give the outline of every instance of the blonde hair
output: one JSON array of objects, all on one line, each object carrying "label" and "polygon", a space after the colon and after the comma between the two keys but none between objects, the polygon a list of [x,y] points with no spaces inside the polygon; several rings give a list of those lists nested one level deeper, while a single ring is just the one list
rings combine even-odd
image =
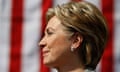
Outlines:
[{"label": "blonde hair", "polygon": [[54,8],[50,8],[47,13],[46,16],[47,21],[49,21],[53,16],[57,16],[61,21],[64,26],[68,29],[68,31],[81,33],[79,34],[82,35],[84,39],[83,40],[82,44],[78,51],[79,52],[80,60],[81,58],[84,65],[86,69],[87,68],[95,69],[103,53],[105,44],[106,44],[107,38],[107,28],[105,20],[102,14],[98,9],[97,7],[92,4],[88,2],[70,2],[65,4],[64,4],[60,6],[58,4],[58,6]]}]

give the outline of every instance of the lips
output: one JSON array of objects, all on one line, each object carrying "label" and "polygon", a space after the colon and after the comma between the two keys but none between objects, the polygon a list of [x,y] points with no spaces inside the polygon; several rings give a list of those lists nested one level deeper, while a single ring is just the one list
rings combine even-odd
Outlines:
[{"label": "lips", "polygon": [[50,50],[43,50],[42,53],[43,53],[43,57],[48,55],[49,51]]}]

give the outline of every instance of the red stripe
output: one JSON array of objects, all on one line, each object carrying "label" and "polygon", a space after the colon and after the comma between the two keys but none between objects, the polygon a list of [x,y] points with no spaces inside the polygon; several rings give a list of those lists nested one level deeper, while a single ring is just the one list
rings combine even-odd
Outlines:
[{"label": "red stripe", "polygon": [[113,8],[114,4],[113,0],[102,0],[102,9],[103,13],[105,16],[107,20],[109,29],[109,38],[105,53],[104,52],[103,58],[101,64],[102,62],[101,72],[114,72],[113,69],[114,64],[113,66],[114,63],[113,62],[113,31],[114,33],[113,29],[114,31],[113,21],[113,17],[114,11],[113,13],[114,9],[114,6]]},{"label": "red stripe", "polygon": [[[48,9],[49,8],[52,6],[52,0],[41,0],[43,1],[42,6],[42,26],[41,30],[42,28],[41,33],[44,33],[45,25],[46,27],[46,22],[45,18],[46,12]],[[40,53],[41,57],[40,56],[41,60],[40,64],[41,66],[40,65],[41,69],[40,67],[40,72],[50,72],[49,68],[46,67],[43,63],[42,51],[41,53],[40,51],[41,55]],[[43,37],[43,34],[42,35]]]},{"label": "red stripe", "polygon": [[21,72],[21,53],[22,39],[22,29],[23,15],[23,0],[12,0],[12,9],[11,24],[11,37],[10,44],[11,42],[10,46],[11,44],[10,53],[10,72]]}]

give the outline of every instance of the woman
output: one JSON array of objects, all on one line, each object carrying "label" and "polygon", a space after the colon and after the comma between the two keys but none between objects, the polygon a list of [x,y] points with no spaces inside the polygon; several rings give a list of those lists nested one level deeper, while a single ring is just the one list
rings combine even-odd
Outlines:
[{"label": "woman", "polygon": [[55,68],[59,71],[57,72],[85,72],[90,71],[88,72],[94,71],[103,53],[105,44],[106,44],[107,38],[107,29],[105,20],[103,16],[99,10],[93,5],[91,3],[85,2],[69,2],[69,3],[61,5],[54,8],[49,9],[46,16],[47,16],[46,20],[47,18],[48,23],[45,30],[45,34],[41,41],[40,41],[39,45],[42,49],[43,55],[43,61],[46,66]]}]

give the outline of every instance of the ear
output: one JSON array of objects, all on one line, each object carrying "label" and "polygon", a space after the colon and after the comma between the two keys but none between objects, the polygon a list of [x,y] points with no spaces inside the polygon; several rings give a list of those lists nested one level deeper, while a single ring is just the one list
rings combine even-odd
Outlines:
[{"label": "ear", "polygon": [[75,35],[73,37],[72,47],[76,49],[80,46],[83,40],[83,36],[78,33],[75,33]]}]

